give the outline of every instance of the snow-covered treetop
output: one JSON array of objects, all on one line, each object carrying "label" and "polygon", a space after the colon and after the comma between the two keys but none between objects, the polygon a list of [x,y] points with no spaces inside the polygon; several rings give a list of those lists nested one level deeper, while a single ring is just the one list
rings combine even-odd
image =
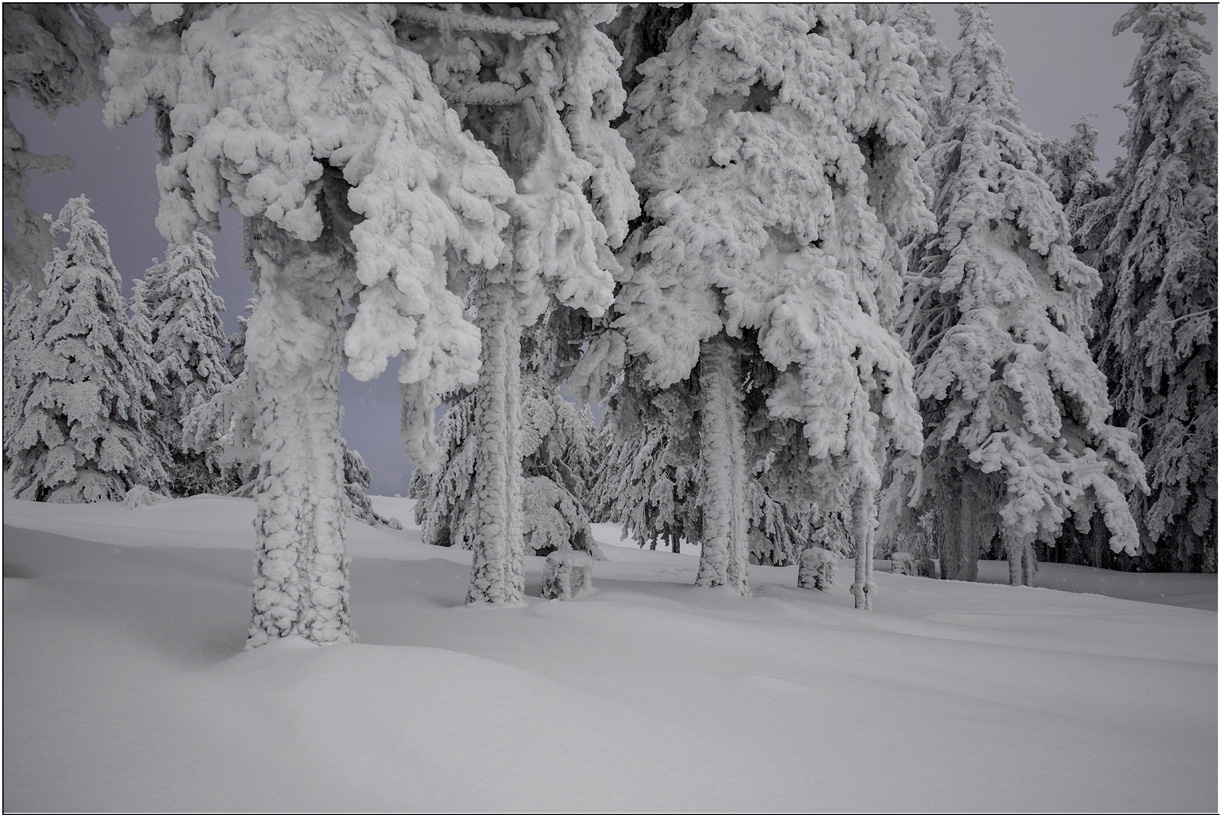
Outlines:
[{"label": "snow-covered treetop", "polygon": [[1096,114],[1088,113],[1073,124],[1073,134],[1067,141],[1049,137],[1043,144],[1043,154],[1046,164],[1043,174],[1056,198],[1062,205],[1073,236],[1078,236],[1085,222],[1085,207],[1103,193],[1104,187],[1096,168],[1099,132],[1091,120]]},{"label": "snow-covered treetop", "polygon": [[514,220],[514,262],[505,266],[528,324],[544,312],[551,292],[564,304],[600,316],[611,303],[617,264],[607,248],[622,244],[629,220],[639,214],[638,199],[629,176],[634,162],[623,139],[610,124],[621,112],[626,97],[617,73],[620,58],[609,38],[596,27],[611,20],[618,11],[612,4],[528,5],[493,7],[494,14],[473,14],[463,10],[412,5],[400,12],[399,40],[426,57],[441,93],[451,102],[468,128],[495,152],[516,185],[516,195],[507,203]]},{"label": "snow-covered treetop", "polygon": [[[765,4],[746,6],[698,6],[670,38],[667,51],[637,67],[644,78],[631,94],[625,131],[639,162],[635,178],[646,199],[646,226],[633,239],[634,268],[625,272],[614,324],[631,354],[644,359],[651,386],[663,389],[688,377],[699,358],[701,343],[723,331],[733,337],[755,328],[763,356],[781,373],[767,406],[775,419],[800,419],[815,459],[849,452],[870,459],[878,421],[884,420],[890,440],[919,450],[919,421],[910,387],[911,368],[896,340],[884,327],[900,282],[895,235],[933,227],[915,162],[922,149],[918,76],[912,65],[915,36],[878,23],[865,24],[852,8]],[[874,393],[881,405],[874,414],[869,407]]]},{"label": "snow-covered treetop", "polygon": [[3,78],[6,96],[10,89],[22,89],[35,106],[52,117],[62,107],[79,104],[89,98],[101,96],[103,85],[99,72],[100,62],[111,46],[109,30],[92,9],[82,4],[11,3],[5,5],[3,28]]},{"label": "snow-covered treetop", "polygon": [[[463,316],[460,295],[447,288],[449,268],[456,258],[473,267],[495,268],[506,251],[500,234],[510,217],[502,207],[514,188],[493,154],[468,135],[434,86],[424,59],[396,42],[392,26],[398,12],[391,6],[251,6],[133,6],[133,19],[116,27],[107,76],[113,87],[105,111],[108,125],[121,125],[151,106],[158,110],[165,162],[157,170],[163,198],[157,224],[167,238],[184,240],[201,224],[216,231],[221,200],[228,197],[245,216],[263,216],[299,240],[316,240],[328,226],[350,230],[359,298],[355,319],[346,336],[345,349],[352,374],[364,380],[379,375],[390,357],[403,354],[398,380],[421,398],[473,382],[478,363],[478,332]],[[341,172],[347,201],[326,204],[327,216],[319,209],[325,169]],[[431,430],[430,412],[416,409],[419,437]]]}]

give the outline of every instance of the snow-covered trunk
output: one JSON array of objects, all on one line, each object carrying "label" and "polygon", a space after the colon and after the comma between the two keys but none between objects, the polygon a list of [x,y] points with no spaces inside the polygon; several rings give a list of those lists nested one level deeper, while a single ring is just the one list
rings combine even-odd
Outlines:
[{"label": "snow-covered trunk", "polygon": [[344,538],[344,491],[339,388],[344,302],[337,283],[343,265],[338,254],[321,251],[319,243],[299,241],[268,222],[260,220],[254,256],[259,274],[260,302],[248,324],[246,352],[259,406],[253,432],[260,451],[260,467],[256,490],[257,563],[253,594],[253,619],[246,648],[254,648],[276,638],[296,635],[319,644],[356,641],[350,626],[348,562]]},{"label": "snow-covered trunk", "polygon": [[699,361],[699,382],[701,395],[700,451],[703,481],[701,495],[704,534],[696,585],[711,587],[730,585],[744,595],[748,592],[747,577],[748,556],[747,515],[745,508],[746,464],[744,422],[740,369],[737,353],[722,334],[705,342]]},{"label": "snow-covered trunk", "polygon": [[1032,542],[1015,541],[1005,541],[1005,549],[1009,567],[1010,585],[1015,586],[1021,585],[1032,586],[1037,569],[1036,554]]},{"label": "snow-covered trunk", "polygon": [[855,576],[851,591],[855,600],[855,607],[867,610],[872,609],[872,596],[874,592],[873,573],[873,555],[877,508],[875,498],[876,493],[875,489],[862,485],[857,488],[852,501],[852,513],[856,551]]},{"label": "snow-covered trunk", "polygon": [[476,514],[471,579],[466,598],[467,604],[482,602],[500,605],[520,603],[524,595],[524,545],[522,533],[522,480],[520,448],[521,420],[520,344],[521,334],[513,288],[509,283],[485,285],[476,295],[477,321],[481,334],[481,361],[475,422],[478,445],[472,511]]}]

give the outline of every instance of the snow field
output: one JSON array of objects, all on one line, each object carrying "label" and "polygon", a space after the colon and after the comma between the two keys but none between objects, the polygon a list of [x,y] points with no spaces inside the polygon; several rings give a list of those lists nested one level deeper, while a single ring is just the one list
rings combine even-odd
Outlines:
[{"label": "snow field", "polygon": [[[1216,800],[1216,613],[1045,589],[935,581],[877,572],[877,612],[855,612],[844,579],[824,593],[795,589],[795,568],[750,568],[754,597],[692,587],[698,556],[636,550],[604,524],[594,530],[608,561],[594,563],[594,590],[569,603],[539,600],[543,558],[527,558],[525,606],[506,610],[464,607],[470,554],[419,544],[407,499],[373,498],[377,511],[403,520],[403,533],[351,523],[352,611],[360,645],[319,648],[293,639],[243,653],[250,604],[253,502],[201,495],[133,510],[114,504],[56,506],[6,499],[4,522],[4,809],[737,810],[1117,810],[1215,809]],[[1217,596],[1214,576],[1178,576],[1180,594]],[[1093,571],[1045,563],[1038,580]],[[1107,573],[1108,588],[1139,576]]]}]

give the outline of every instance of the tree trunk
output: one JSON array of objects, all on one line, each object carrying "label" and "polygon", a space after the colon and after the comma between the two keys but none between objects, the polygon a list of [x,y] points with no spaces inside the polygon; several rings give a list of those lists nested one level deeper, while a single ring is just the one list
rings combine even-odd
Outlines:
[{"label": "tree trunk", "polygon": [[248,324],[246,349],[259,406],[253,434],[259,448],[259,476],[255,487],[257,554],[253,599],[253,617],[246,648],[253,648],[276,638],[296,635],[316,643],[351,642],[357,638],[350,625],[348,559],[344,538],[344,491],[339,388],[344,301],[339,286],[343,257],[312,242],[298,241],[267,221],[259,220],[253,254],[258,269],[260,301]]},{"label": "tree trunk", "polygon": [[851,591],[855,600],[855,607],[871,611],[875,585],[872,579],[876,513],[875,490],[862,485],[857,488],[852,500],[852,513],[856,551],[855,578]]},{"label": "tree trunk", "polygon": [[1009,566],[1010,585],[1016,586],[1020,585],[1033,586],[1033,582],[1037,569],[1036,554],[1032,543],[1026,542],[1013,541],[1004,543]]},{"label": "tree trunk", "polygon": [[748,547],[746,534],[745,490],[746,476],[744,418],[741,390],[742,386],[737,352],[722,334],[704,343],[699,365],[701,401],[700,445],[703,481],[700,498],[704,513],[704,534],[696,585],[711,587],[730,585],[742,594],[748,593]]},{"label": "tree trunk", "polygon": [[946,579],[973,581],[977,579],[979,542],[988,508],[980,505],[981,493],[974,481],[973,470],[940,479],[937,509],[940,544],[941,578]]},{"label": "tree trunk", "polygon": [[471,580],[465,603],[518,604],[524,597],[524,544],[522,530],[522,479],[520,449],[521,418],[520,352],[521,332],[512,286],[506,284],[492,284],[476,292],[477,316],[482,341],[475,426],[478,442],[472,510],[476,513]]}]

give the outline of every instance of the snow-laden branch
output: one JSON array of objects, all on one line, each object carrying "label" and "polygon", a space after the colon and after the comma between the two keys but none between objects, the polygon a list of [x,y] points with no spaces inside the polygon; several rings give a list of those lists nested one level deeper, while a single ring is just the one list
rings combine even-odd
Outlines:
[{"label": "snow-laden branch", "polygon": [[398,18],[443,31],[463,31],[496,34],[507,34],[517,39],[554,33],[559,29],[558,21],[529,18],[510,18],[480,13],[436,8],[431,6],[414,4],[403,4],[398,7]]}]

